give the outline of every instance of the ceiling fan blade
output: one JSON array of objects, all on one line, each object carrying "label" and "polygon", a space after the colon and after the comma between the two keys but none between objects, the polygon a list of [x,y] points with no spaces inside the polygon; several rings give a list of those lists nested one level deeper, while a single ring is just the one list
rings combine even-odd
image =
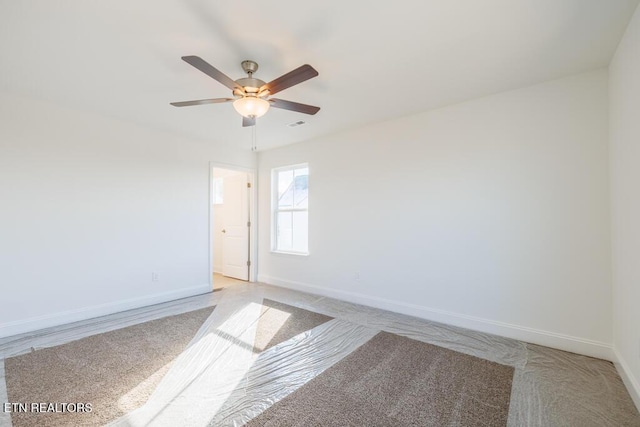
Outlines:
[{"label": "ceiling fan blade", "polygon": [[238,85],[235,81],[218,70],[198,56],[183,56],[182,59],[191,65],[227,87],[232,90],[237,89],[242,90],[242,87]]},{"label": "ceiling fan blade", "polygon": [[243,116],[242,122],[242,126],[245,127],[255,126],[256,122],[256,119],[254,118],[245,117]]},{"label": "ceiling fan blade", "polygon": [[298,112],[306,114],[313,115],[317,113],[321,109],[318,107],[280,99],[270,98],[269,101],[272,107],[284,109]]},{"label": "ceiling fan blade", "polygon": [[270,94],[274,94],[290,87],[298,84],[314,77],[318,76],[318,73],[311,65],[305,64],[292,71],[281,76],[261,87],[260,90],[267,89],[269,90]]},{"label": "ceiling fan blade", "polygon": [[176,107],[192,106],[199,105],[229,102],[235,100],[232,98],[216,98],[212,99],[207,99],[187,101],[177,102],[171,102],[170,104]]}]

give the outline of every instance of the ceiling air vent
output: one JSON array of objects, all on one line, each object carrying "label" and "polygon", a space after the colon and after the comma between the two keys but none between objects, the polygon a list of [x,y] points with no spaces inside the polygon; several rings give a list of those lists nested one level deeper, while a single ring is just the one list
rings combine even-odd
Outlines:
[{"label": "ceiling air vent", "polygon": [[300,126],[306,124],[306,122],[302,120],[301,120],[294,122],[287,125],[288,127],[292,127],[291,128]]}]

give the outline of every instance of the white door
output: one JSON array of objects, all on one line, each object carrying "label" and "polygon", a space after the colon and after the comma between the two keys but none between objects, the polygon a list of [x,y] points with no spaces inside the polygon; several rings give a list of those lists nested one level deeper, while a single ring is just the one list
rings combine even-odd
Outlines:
[{"label": "white door", "polygon": [[223,223],[223,261],[222,275],[244,280],[249,280],[249,208],[248,201],[249,193],[247,176],[245,173],[224,178],[224,200]]}]

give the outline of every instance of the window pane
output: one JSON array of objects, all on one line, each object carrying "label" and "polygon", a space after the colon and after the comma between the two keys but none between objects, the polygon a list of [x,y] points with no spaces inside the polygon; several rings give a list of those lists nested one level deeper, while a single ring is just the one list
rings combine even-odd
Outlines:
[{"label": "window pane", "polygon": [[223,204],[223,187],[224,183],[223,178],[215,178],[213,181],[213,203],[216,204]]},{"label": "window pane", "polygon": [[294,170],[294,197],[293,199],[294,207],[299,208],[308,208],[308,168],[301,168]]},{"label": "window pane", "polygon": [[293,250],[293,228],[292,230],[293,222],[292,223],[293,217],[291,212],[279,212],[277,215],[276,234],[277,232],[276,241],[276,250],[289,251]]},{"label": "window pane", "polygon": [[273,250],[294,253],[308,254],[308,183],[309,169],[305,164],[299,167],[276,169],[273,172],[274,198],[273,202],[274,210]]},{"label": "window pane", "polygon": [[293,170],[288,170],[286,171],[281,171],[277,173],[278,191],[278,207],[282,208],[293,207],[293,185],[294,175]]},{"label": "window pane", "polygon": [[297,252],[301,252],[305,253],[308,252],[308,212],[293,212],[293,225],[292,246],[292,250]]}]

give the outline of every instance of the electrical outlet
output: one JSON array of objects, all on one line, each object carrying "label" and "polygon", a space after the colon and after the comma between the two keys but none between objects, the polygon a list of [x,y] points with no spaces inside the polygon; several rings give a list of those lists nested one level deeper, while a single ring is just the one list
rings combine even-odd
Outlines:
[{"label": "electrical outlet", "polygon": [[360,281],[360,274],[359,272],[355,272],[353,276],[353,279],[356,281]]},{"label": "electrical outlet", "polygon": [[152,272],[151,275],[151,281],[154,282],[158,282],[159,280],[159,274],[156,272]]}]

